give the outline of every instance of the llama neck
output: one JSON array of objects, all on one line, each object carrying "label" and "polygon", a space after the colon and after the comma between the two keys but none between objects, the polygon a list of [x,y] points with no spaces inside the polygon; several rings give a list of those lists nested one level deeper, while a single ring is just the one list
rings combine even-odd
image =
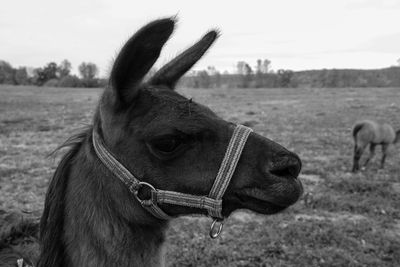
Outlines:
[{"label": "llama neck", "polygon": [[164,266],[163,245],[165,237],[166,222],[160,222],[143,210],[119,181],[101,168],[97,159],[92,156],[79,161],[79,166],[71,167],[66,196],[66,204],[64,228],[64,239],[66,246],[68,266],[116,266],[120,267],[127,266]]}]

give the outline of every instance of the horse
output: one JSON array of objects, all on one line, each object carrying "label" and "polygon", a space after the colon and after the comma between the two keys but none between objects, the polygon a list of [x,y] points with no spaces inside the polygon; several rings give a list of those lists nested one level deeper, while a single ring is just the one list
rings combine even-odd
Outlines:
[{"label": "horse", "polygon": [[162,48],[173,32],[176,22],[176,18],[166,18],[153,21],[139,29],[124,45],[113,63],[108,84],[104,90],[95,111],[92,124],[86,129],[69,139],[62,147],[69,147],[59,164],[49,184],[45,199],[44,209],[40,222],[40,254],[35,266],[41,267],[56,266],[165,266],[164,245],[167,227],[171,219],[185,215],[199,214],[213,217],[210,234],[214,238],[222,232],[223,220],[237,209],[247,209],[263,214],[275,214],[295,203],[301,196],[303,188],[298,176],[301,170],[301,161],[297,154],[243,126],[223,120],[207,107],[183,96],[175,91],[176,83],[207,51],[220,34],[215,30],[211,30],[198,41],[162,67],[150,77],[145,77],[159,56]]},{"label": "horse", "polygon": [[364,151],[369,144],[370,153],[364,164],[365,167],[375,155],[375,149],[377,145],[381,145],[382,149],[382,156],[380,166],[383,169],[389,146],[398,142],[400,138],[400,130],[395,131],[392,126],[386,123],[380,124],[374,121],[370,120],[364,120],[355,123],[352,130],[352,134],[354,139],[354,149],[353,166],[352,171],[355,172],[359,170],[359,161]]}]

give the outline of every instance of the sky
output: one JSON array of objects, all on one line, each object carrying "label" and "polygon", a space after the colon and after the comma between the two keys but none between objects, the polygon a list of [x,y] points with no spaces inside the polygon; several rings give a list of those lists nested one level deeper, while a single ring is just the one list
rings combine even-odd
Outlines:
[{"label": "sky", "polygon": [[154,19],[174,16],[178,16],[178,24],[174,34],[165,47],[156,66],[161,66],[196,41],[208,30],[216,28],[221,31],[221,35],[210,51],[193,69],[204,69],[208,66],[214,66],[221,71],[234,71],[237,61],[245,61],[255,67],[257,59],[269,59],[273,70],[284,69],[299,70],[329,68],[354,68],[367,69],[387,67],[400,64],[396,61],[400,58],[400,0],[249,0],[245,1],[223,0],[203,0],[199,1],[179,0],[158,1],[150,0],[67,0],[15,0],[3,2],[0,11],[0,59],[5,60],[15,67],[21,66],[40,67],[51,61],[60,62],[66,58],[72,63],[74,74],[80,62],[93,62],[99,66],[101,76],[107,76],[114,58],[123,44],[137,29]]}]

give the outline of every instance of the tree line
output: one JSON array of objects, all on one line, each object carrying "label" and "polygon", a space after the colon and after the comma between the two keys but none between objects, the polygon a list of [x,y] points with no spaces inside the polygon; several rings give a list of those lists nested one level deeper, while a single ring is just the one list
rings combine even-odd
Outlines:
[{"label": "tree line", "polygon": [[270,67],[271,61],[267,59],[257,59],[255,67],[251,67],[249,63],[242,61],[237,62],[235,73],[230,73],[226,72],[222,73],[214,67],[210,66],[206,70],[194,71],[184,77],[180,82],[180,86],[191,88],[263,88],[286,87],[294,87],[293,79],[294,71],[281,69],[277,71],[272,71]]},{"label": "tree line", "polygon": [[[233,73],[221,72],[214,67],[210,66],[203,70],[197,71],[192,71],[181,79],[179,86],[190,88],[272,88],[319,87],[400,87],[400,59],[398,60],[399,65],[387,68],[371,70],[349,69],[329,69],[300,71],[296,71],[281,69],[275,71],[271,69],[271,61],[267,59],[262,60],[258,59],[253,67],[248,63],[244,61],[237,62],[236,69]],[[108,83],[106,79],[98,78],[98,68],[95,63],[87,62],[83,62],[78,66],[79,76],[71,74],[71,64],[68,60],[64,60],[60,63],[51,62],[42,67],[36,68],[30,68],[24,67],[14,68],[6,61],[0,60],[0,84],[23,85],[30,85],[54,87],[103,87]]]},{"label": "tree line", "polygon": [[89,62],[82,62],[78,67],[80,76],[71,74],[72,64],[66,59],[60,63],[52,62],[47,63],[45,66],[36,68],[21,67],[15,68],[9,63],[3,60],[0,60],[0,84],[21,85],[30,85],[54,87],[103,87],[106,80],[98,78],[98,68],[96,64]]},{"label": "tree line", "polygon": [[400,87],[400,59],[398,60],[399,66],[393,66],[388,68],[364,70],[358,69],[324,69],[318,70],[296,71],[281,69],[274,71],[270,68],[271,61],[258,59],[253,69],[247,62],[241,61],[237,62],[235,73],[220,72],[213,67],[209,67],[204,70],[192,72],[181,80],[180,84],[182,87],[195,88],[282,88],[292,87],[290,88],[302,87],[325,88],[330,87],[334,88],[355,87]]}]

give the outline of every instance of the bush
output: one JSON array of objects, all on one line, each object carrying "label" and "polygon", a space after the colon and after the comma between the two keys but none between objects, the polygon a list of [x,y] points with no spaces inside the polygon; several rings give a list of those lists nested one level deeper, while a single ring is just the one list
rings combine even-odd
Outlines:
[{"label": "bush", "polygon": [[98,80],[98,87],[103,88],[107,86],[108,84],[108,79],[101,78],[99,79]]},{"label": "bush", "polygon": [[82,82],[82,86],[86,88],[95,88],[99,87],[99,84],[98,79],[82,79],[81,82]]},{"label": "bush", "polygon": [[45,87],[57,87],[59,83],[60,82],[56,79],[51,79],[47,81],[42,85]]},{"label": "bush", "polygon": [[74,88],[83,86],[80,80],[77,76],[73,75],[68,75],[60,79],[58,83],[58,87],[69,87]]}]

